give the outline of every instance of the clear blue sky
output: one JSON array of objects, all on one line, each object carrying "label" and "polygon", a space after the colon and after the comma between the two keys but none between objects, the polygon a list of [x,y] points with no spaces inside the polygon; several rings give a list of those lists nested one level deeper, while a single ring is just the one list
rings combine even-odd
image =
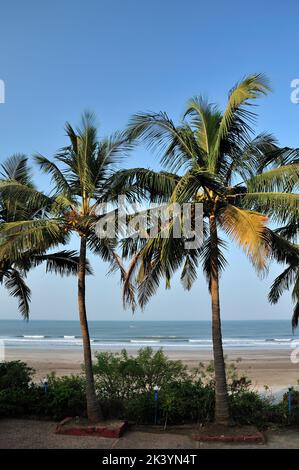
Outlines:
[{"label": "clear blue sky", "polygon": [[[290,102],[290,80],[299,77],[299,66],[297,49],[299,6],[297,1],[267,1],[253,0],[248,4],[239,1],[161,0],[74,0],[28,1],[3,0],[1,4],[0,53],[0,77],[6,84],[6,103],[0,105],[0,161],[16,152],[32,153],[39,152],[49,156],[66,142],[63,127],[66,119],[76,125],[83,110],[90,109],[97,113],[101,134],[105,135],[126,125],[129,115],[140,110],[166,110],[174,120],[179,119],[187,99],[194,94],[206,94],[213,101],[224,105],[228,89],[247,73],[264,72],[269,76],[274,92],[260,102],[257,131],[266,130],[275,133],[282,145],[299,146],[299,107]],[[267,319],[289,318],[291,309],[290,295],[285,295],[277,307],[271,307],[267,301],[267,290],[279,268],[273,266],[266,280],[259,280],[249,263],[238,249],[231,247],[228,257],[230,265],[223,277],[221,286],[222,314],[224,319]],[[76,319],[76,280],[45,275],[42,268],[31,273],[28,280],[33,292],[31,319]],[[201,275],[191,293],[185,293],[176,281],[169,292],[161,288],[144,313],[136,312],[136,319],[154,320],[161,319],[190,320],[210,318],[210,303],[205,283]],[[88,310],[90,319],[131,319],[131,313],[122,311],[120,289],[117,276],[106,278],[106,266],[97,259],[93,259],[96,276],[88,280]],[[0,318],[18,318],[16,303],[2,288]],[[156,160],[142,149],[138,149],[126,164],[134,166],[156,166]],[[43,176],[39,181],[41,189],[47,186]]]}]

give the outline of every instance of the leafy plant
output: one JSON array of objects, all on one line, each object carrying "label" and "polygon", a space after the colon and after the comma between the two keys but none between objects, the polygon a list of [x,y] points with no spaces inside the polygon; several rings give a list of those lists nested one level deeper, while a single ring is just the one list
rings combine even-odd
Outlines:
[{"label": "leafy plant", "polygon": [[139,350],[136,357],[129,355],[125,349],[118,353],[101,352],[96,354],[96,362],[94,366],[96,389],[100,399],[105,399],[126,400],[148,392],[152,392],[155,385],[161,389],[171,382],[178,382],[184,380],[188,377],[187,367],[183,365],[181,361],[175,361],[169,360],[163,351],[159,350],[155,352],[150,347]]},{"label": "leafy plant", "polygon": [[184,381],[170,384],[162,391],[160,399],[160,412],[166,429],[166,424],[189,422],[198,422],[202,423],[211,421],[213,419],[215,403],[215,393],[214,389],[208,386],[203,386],[201,381],[194,382],[190,379]]},{"label": "leafy plant", "polygon": [[14,390],[26,390],[28,389],[35,371],[31,368],[25,363],[21,361],[11,361],[9,362],[4,362],[0,363],[0,391],[6,389],[11,391]]},{"label": "leafy plant", "polygon": [[75,375],[58,377],[53,373],[48,376],[48,390],[46,394],[42,387],[39,394],[42,400],[35,409],[36,414],[43,414],[47,416],[51,416],[55,419],[61,419],[70,416],[84,415],[86,411],[85,408],[85,390],[86,384],[83,376]]},{"label": "leafy plant", "polygon": [[34,372],[32,368],[28,367],[24,362],[18,361],[12,361],[10,362],[6,362],[0,363],[0,416],[7,416],[12,415],[17,416],[28,412],[30,408],[32,393],[32,387],[31,383]]},{"label": "leafy plant", "polygon": [[232,412],[232,416],[237,423],[244,424],[254,424],[261,427],[268,423],[269,418],[271,414],[272,405],[270,401],[261,397],[257,392],[253,391],[245,391],[243,390],[230,396],[230,404]]},{"label": "leafy plant", "polygon": [[[164,425],[180,423],[206,423],[212,421],[215,408],[215,391],[214,370],[212,361],[206,366],[202,365],[192,370],[188,370],[181,361],[170,361],[162,350],[154,352],[150,347],[139,351],[136,357],[130,355],[124,349],[120,354],[98,353],[95,368],[97,398],[101,405],[105,417],[116,418],[124,418],[140,424],[153,424],[156,416],[158,423]],[[31,416],[50,417],[59,420],[68,416],[85,416],[85,396],[86,380],[84,375],[77,375],[58,377],[53,373],[48,376],[47,392],[42,385],[32,382],[34,370],[21,361],[12,361],[0,364],[0,416]],[[226,366],[230,405],[235,422],[242,424],[254,424],[264,428],[269,422],[282,425],[298,423],[299,392],[293,390],[293,412],[289,417],[287,393],[279,404],[273,404],[271,400],[263,398],[250,388],[250,381],[238,373],[237,366],[233,363]],[[154,398],[154,388],[157,384],[159,389],[157,402]]]}]

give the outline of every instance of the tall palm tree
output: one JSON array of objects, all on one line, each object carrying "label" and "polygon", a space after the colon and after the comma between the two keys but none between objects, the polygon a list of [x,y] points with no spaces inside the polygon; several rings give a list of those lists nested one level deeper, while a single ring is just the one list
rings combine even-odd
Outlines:
[{"label": "tall palm tree", "polygon": [[[26,283],[26,277],[29,271],[42,263],[46,263],[46,271],[62,275],[77,274],[79,258],[74,250],[69,251],[65,250],[53,253],[49,253],[41,252],[36,249],[27,249],[19,254],[17,259],[2,257],[0,261],[0,283],[6,287],[10,295],[18,299],[19,310],[24,319],[29,320],[29,306],[31,297],[31,293],[30,289]],[[0,224],[19,221],[25,219],[29,220],[37,217],[40,213],[40,207],[30,203],[30,201],[16,198],[15,194],[11,194],[8,188],[4,188],[1,192],[0,199]],[[28,158],[24,155],[20,154],[16,154],[6,160],[0,167],[0,176],[2,182],[15,182],[19,184],[27,185],[30,190],[34,188],[28,163]]]},{"label": "tall palm tree", "polygon": [[[219,276],[226,263],[222,249],[226,245],[219,235],[219,229],[239,244],[259,271],[264,269],[269,248],[269,229],[266,230],[267,214],[280,218],[287,209],[298,211],[299,195],[278,192],[274,189],[288,179],[298,179],[299,165],[285,165],[277,169],[263,172],[259,169],[260,161],[270,155],[282,156],[291,151],[286,148],[279,148],[274,138],[266,133],[253,138],[251,126],[255,116],[250,107],[253,101],[270,90],[267,81],[263,75],[252,75],[245,78],[230,91],[227,106],[223,112],[216,106],[199,97],[192,98],[188,103],[182,123],[176,127],[166,113],[137,114],[131,118],[128,130],[129,139],[142,141],[149,147],[159,151],[165,171],[158,173],[142,168],[121,171],[114,179],[115,185],[136,184],[152,201],[168,203],[203,203],[204,231],[204,244],[199,248],[187,250],[184,238],[163,238],[163,229],[153,238],[146,240],[127,239],[123,241],[124,256],[132,256],[124,287],[124,301],[128,300],[126,296],[127,282],[136,278],[139,302],[142,307],[156,291],[162,278],[166,279],[166,286],[178,267],[183,266],[181,278],[184,287],[190,289],[197,275],[197,266],[201,262],[208,282],[211,299],[212,319],[212,334],[216,388],[215,421],[226,425],[230,420],[230,416],[222,341],[219,289]],[[174,219],[169,220],[170,235],[174,227]],[[182,219],[181,224],[187,223]]]},{"label": "tall palm tree", "polygon": [[[119,256],[115,252],[116,240],[112,238],[99,238],[96,233],[95,227],[98,221],[108,213],[97,214],[98,204],[102,202],[113,204],[119,195],[113,191],[110,184],[113,179],[113,172],[120,159],[131,147],[124,135],[117,133],[100,141],[97,140],[97,131],[93,114],[87,112],[82,117],[81,127],[76,130],[67,122],[65,129],[70,142],[69,145],[59,150],[52,161],[41,155],[37,155],[35,159],[42,171],[52,176],[54,194],[50,197],[14,181],[0,184],[0,188],[8,190],[20,197],[25,197],[35,204],[40,203],[42,209],[45,205],[49,206],[43,217],[35,219],[24,219],[3,224],[0,233],[5,239],[0,248],[0,256],[16,259],[20,250],[36,248],[42,251],[49,243],[56,245],[62,242],[66,244],[73,232],[79,237],[80,247],[78,266],[78,306],[83,344],[86,384],[87,414],[90,422],[96,422],[103,418],[102,413],[96,397],[92,365],[92,358],[86,308],[85,278],[87,271],[87,264],[86,255],[87,249],[104,260],[110,262],[112,270],[119,268],[122,276],[124,272]],[[112,214],[113,209],[109,208]]]}]

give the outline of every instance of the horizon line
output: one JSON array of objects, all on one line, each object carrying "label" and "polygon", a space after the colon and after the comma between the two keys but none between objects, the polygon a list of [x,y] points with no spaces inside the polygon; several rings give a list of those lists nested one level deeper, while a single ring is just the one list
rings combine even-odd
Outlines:
[{"label": "horizon line", "polygon": [[[97,322],[127,322],[125,323],[132,322],[183,322],[181,323],[188,322],[201,322],[206,321],[211,322],[211,319],[204,319],[182,320],[141,320],[143,319],[135,320],[117,320],[93,319],[89,319],[88,322],[96,321]],[[0,321],[21,321],[27,323],[34,321],[43,321],[64,322],[62,321],[69,322],[79,322],[79,319],[55,319],[37,318],[29,320],[24,319],[20,318],[16,319],[17,318],[0,318]],[[278,318],[272,319],[265,318],[263,319],[222,319],[222,321],[250,321],[254,322],[267,321],[275,322],[276,321],[291,321],[291,319],[282,318]]]}]

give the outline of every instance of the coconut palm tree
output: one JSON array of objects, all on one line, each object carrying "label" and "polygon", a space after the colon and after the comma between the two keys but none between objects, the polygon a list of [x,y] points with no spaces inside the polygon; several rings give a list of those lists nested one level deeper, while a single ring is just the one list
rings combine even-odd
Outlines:
[{"label": "coconut palm tree", "polygon": [[[96,422],[102,419],[102,413],[96,398],[93,373],[89,330],[88,325],[86,307],[85,279],[88,267],[86,257],[87,249],[104,260],[110,262],[112,270],[119,268],[123,276],[124,272],[119,256],[115,252],[116,240],[112,238],[99,238],[96,233],[96,225],[102,217],[107,216],[107,212],[98,214],[98,204],[104,202],[113,204],[117,198],[118,194],[111,190],[110,184],[114,170],[120,159],[131,147],[124,135],[117,133],[98,142],[94,116],[88,112],[82,115],[81,127],[75,130],[68,122],[65,128],[70,144],[59,150],[52,161],[41,155],[35,156],[35,160],[43,172],[51,176],[53,185],[52,197],[47,196],[29,187],[14,181],[6,181],[0,185],[0,190],[8,190],[18,198],[25,197],[33,204],[40,205],[41,211],[44,215],[34,219],[30,218],[4,223],[1,227],[1,236],[5,239],[0,248],[0,256],[5,256],[9,259],[18,259],[18,253],[27,249],[37,249],[42,251],[51,243],[52,247],[61,243],[66,244],[70,239],[71,234],[78,235],[80,246],[78,266],[78,307],[83,343],[86,384],[87,414],[90,422]],[[110,208],[110,212],[113,216],[115,209]]]},{"label": "coconut palm tree", "polygon": [[[194,97],[189,102],[182,121],[177,127],[165,112],[133,115],[128,126],[129,139],[142,141],[150,148],[158,151],[161,157],[161,163],[165,171],[157,173],[147,169],[140,168],[120,171],[114,178],[115,188],[135,184],[154,202],[179,203],[202,203],[204,223],[202,247],[187,250],[184,237],[178,239],[171,236],[176,222],[174,215],[170,220],[167,228],[170,232],[169,238],[163,238],[164,225],[156,237],[148,239],[124,239],[123,244],[123,255],[132,257],[124,285],[124,302],[128,301],[126,295],[127,283],[136,277],[139,301],[142,307],[156,291],[162,278],[166,279],[167,287],[174,272],[182,266],[181,280],[185,288],[190,289],[197,275],[197,266],[201,262],[208,282],[211,299],[212,321],[212,334],[216,388],[215,421],[226,425],[230,420],[230,416],[222,341],[219,288],[219,277],[226,264],[223,249],[226,243],[219,236],[220,230],[242,247],[258,271],[265,269],[271,231],[266,229],[267,213],[281,219],[286,210],[299,211],[299,195],[278,192],[275,188],[287,180],[298,179],[299,165],[289,165],[263,172],[259,168],[261,160],[274,155],[278,158],[290,153],[291,149],[279,148],[273,136],[262,133],[253,139],[251,125],[255,117],[250,104],[269,90],[268,82],[263,75],[252,75],[245,78],[230,91],[226,108],[223,112],[217,107],[201,97]],[[182,217],[180,222],[183,226],[187,221]]]},{"label": "coconut palm tree", "polygon": [[[26,283],[26,277],[29,271],[42,263],[46,263],[46,271],[62,275],[77,274],[79,258],[74,250],[69,251],[65,250],[53,253],[42,253],[37,250],[27,249],[15,260],[2,257],[0,264],[0,283],[6,287],[10,295],[18,299],[19,310],[24,319],[29,320],[29,306],[31,297],[31,293],[30,289]],[[40,212],[40,207],[36,207],[26,200],[17,199],[7,188],[2,191],[0,198],[0,224],[12,222],[25,219],[29,220],[38,216]],[[7,181],[25,185],[32,189],[34,188],[28,163],[28,158],[24,155],[20,154],[16,154],[6,160],[1,166],[0,176],[2,181]]]}]

